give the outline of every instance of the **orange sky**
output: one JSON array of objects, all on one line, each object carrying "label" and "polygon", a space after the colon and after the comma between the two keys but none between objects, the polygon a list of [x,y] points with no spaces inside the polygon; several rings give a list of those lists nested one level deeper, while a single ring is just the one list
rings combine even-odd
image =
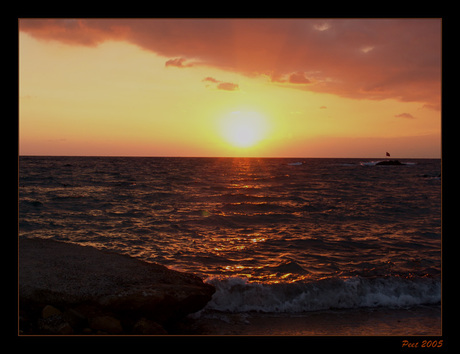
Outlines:
[{"label": "orange sky", "polygon": [[19,143],[20,155],[198,156],[323,157],[383,157],[386,150],[396,157],[441,157],[441,19],[129,19],[19,19]]}]

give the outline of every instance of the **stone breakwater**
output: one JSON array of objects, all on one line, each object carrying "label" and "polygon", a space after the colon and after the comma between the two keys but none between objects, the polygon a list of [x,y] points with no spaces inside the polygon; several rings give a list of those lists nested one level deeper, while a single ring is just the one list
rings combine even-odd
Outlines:
[{"label": "stone breakwater", "polygon": [[205,283],[195,275],[172,270],[158,264],[149,263],[127,256],[103,251],[87,246],[83,246],[44,239],[19,238],[19,334],[168,334],[166,330],[188,314],[200,310],[210,301],[215,289],[212,285]]}]

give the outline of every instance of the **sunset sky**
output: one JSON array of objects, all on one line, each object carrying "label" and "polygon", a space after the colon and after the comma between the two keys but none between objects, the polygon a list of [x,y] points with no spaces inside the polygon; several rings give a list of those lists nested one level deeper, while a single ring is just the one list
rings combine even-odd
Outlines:
[{"label": "sunset sky", "polygon": [[19,154],[25,155],[194,156],[315,157],[384,157],[387,150],[395,157],[438,158],[441,153],[441,19],[19,19]]}]

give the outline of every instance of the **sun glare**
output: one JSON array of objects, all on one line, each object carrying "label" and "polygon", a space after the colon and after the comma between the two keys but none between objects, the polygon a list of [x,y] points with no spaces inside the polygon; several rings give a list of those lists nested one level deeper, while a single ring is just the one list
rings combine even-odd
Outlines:
[{"label": "sun glare", "polygon": [[253,146],[263,139],[267,132],[267,123],[264,116],[257,112],[250,112],[234,111],[224,117],[222,121],[221,130],[222,134],[228,143],[236,147],[244,148]]}]

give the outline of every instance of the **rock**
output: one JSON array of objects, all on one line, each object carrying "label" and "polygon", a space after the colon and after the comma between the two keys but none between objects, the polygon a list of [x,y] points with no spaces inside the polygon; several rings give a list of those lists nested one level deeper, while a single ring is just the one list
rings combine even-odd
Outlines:
[{"label": "rock", "polygon": [[52,334],[69,335],[74,333],[73,329],[70,325],[64,318],[62,314],[57,314],[38,320],[38,328],[41,333],[46,334]]},{"label": "rock", "polygon": [[70,335],[74,333],[74,331],[72,327],[71,327],[69,323],[65,322],[59,327],[58,334],[65,335]]},{"label": "rock", "polygon": [[206,284],[195,275],[171,270],[158,264],[145,262],[128,256],[103,251],[87,246],[83,246],[46,239],[19,238],[19,292],[20,308],[27,308],[49,304],[62,309],[78,308],[84,306],[95,308],[101,313],[113,313],[118,319],[127,316],[134,318],[146,317],[162,324],[173,322],[190,313],[200,310],[210,301],[215,289],[212,285]]},{"label": "rock", "polygon": [[42,318],[46,318],[50,317],[54,315],[60,315],[61,313],[61,311],[53,306],[49,305],[48,305],[44,307],[42,311]]},{"label": "rock", "polygon": [[78,311],[74,309],[69,309],[64,313],[64,317],[68,323],[73,327],[71,328],[80,328],[80,329],[87,325],[87,318],[82,314]]},{"label": "rock", "polygon": [[167,332],[162,326],[155,322],[147,319],[145,318],[141,318],[133,327],[133,333],[135,334],[152,335],[163,335],[168,334]]},{"label": "rock", "polygon": [[110,334],[119,334],[123,332],[123,328],[120,321],[117,319],[113,317],[109,316],[97,316],[99,317],[92,318],[90,321],[90,328],[97,331],[101,331]]},{"label": "rock", "polygon": [[377,165],[405,165],[398,160],[383,160],[385,161],[380,161],[375,164]]}]

